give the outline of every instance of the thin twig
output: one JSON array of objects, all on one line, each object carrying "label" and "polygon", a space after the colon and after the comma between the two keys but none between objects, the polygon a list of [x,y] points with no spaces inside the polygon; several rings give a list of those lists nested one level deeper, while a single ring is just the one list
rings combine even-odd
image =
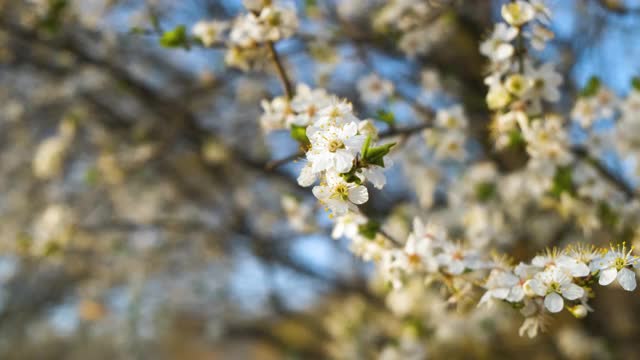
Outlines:
[{"label": "thin twig", "polygon": [[416,125],[400,128],[396,127],[380,133],[378,137],[381,139],[401,135],[411,135],[422,130],[431,126],[431,123],[421,123]]},{"label": "thin twig", "polygon": [[271,171],[276,169],[292,161],[294,161],[304,156],[303,152],[300,151],[298,152],[290,155],[280,159],[269,161],[265,166],[265,170]]},{"label": "thin twig", "polygon": [[622,192],[629,198],[633,198],[637,196],[635,189],[630,186],[626,181],[606,167],[602,162],[590,155],[587,149],[580,147],[571,147],[571,150],[576,156],[592,166],[596,171]]},{"label": "thin twig", "polygon": [[392,243],[396,246],[398,247],[402,247],[403,245],[396,239],[390,235],[384,230],[381,227],[379,230],[378,228],[378,233],[384,236],[385,237]]},{"label": "thin twig", "polygon": [[270,53],[272,59],[276,68],[279,78],[281,82],[286,95],[288,99],[292,99],[294,94],[293,87],[289,78],[283,66],[282,61],[278,54],[272,41],[267,42],[267,47]]}]

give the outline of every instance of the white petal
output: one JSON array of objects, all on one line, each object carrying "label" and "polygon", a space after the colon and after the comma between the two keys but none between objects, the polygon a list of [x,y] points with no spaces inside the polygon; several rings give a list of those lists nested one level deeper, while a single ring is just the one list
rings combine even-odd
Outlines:
[{"label": "white petal", "polygon": [[531,260],[531,264],[538,267],[544,268],[546,265],[548,261],[546,257],[538,255]]},{"label": "white petal", "polygon": [[521,301],[524,297],[525,293],[522,287],[520,286],[516,286],[512,287],[509,295],[506,299],[507,301],[512,302],[517,302]]},{"label": "white petal", "polygon": [[589,275],[590,271],[588,266],[581,262],[567,256],[560,256],[556,261],[557,265],[562,268],[567,270],[571,276],[576,277],[583,277]]},{"label": "white petal", "polygon": [[448,272],[453,275],[458,275],[463,273],[465,268],[464,263],[458,260],[452,260],[448,265]]},{"label": "white petal", "polygon": [[560,295],[554,292],[552,292],[545,297],[544,302],[545,307],[552,313],[556,313],[561,311],[564,305],[564,301]]},{"label": "white petal", "polygon": [[366,139],[366,137],[362,135],[357,135],[352,137],[351,137],[343,141],[344,145],[349,149],[357,151],[359,151],[362,147]]},{"label": "white petal", "polygon": [[358,130],[358,125],[355,123],[351,122],[349,123],[348,123],[343,126],[341,136],[340,136],[343,141],[351,137],[356,135]]},{"label": "white petal", "polygon": [[501,299],[506,299],[509,294],[509,290],[511,289],[505,288],[499,288],[492,290],[492,295],[494,298]]},{"label": "white petal", "polygon": [[479,307],[480,306],[486,304],[488,304],[492,297],[492,290],[490,290],[485,292],[479,301],[477,306]]},{"label": "white petal", "polygon": [[353,188],[349,189],[348,196],[349,200],[355,204],[359,205],[364,203],[367,202],[369,197],[368,194],[367,188],[361,185]]},{"label": "white petal", "polygon": [[353,165],[354,155],[348,151],[344,150],[337,150],[334,157],[335,161],[336,170],[340,173],[344,173],[349,171]]},{"label": "white petal", "polygon": [[617,275],[617,279],[619,283],[623,288],[624,290],[631,291],[635,290],[636,286],[636,280],[635,273],[631,270],[627,268],[624,268],[619,271]]},{"label": "white petal", "polygon": [[514,48],[513,46],[509,44],[503,43],[496,47],[494,51],[494,59],[499,61],[507,59],[512,56],[514,52]]},{"label": "white petal", "polygon": [[318,173],[325,170],[329,168],[333,165],[331,159],[332,161],[332,158],[323,154],[322,156],[308,156],[310,159],[310,161],[312,157],[312,172],[317,173]]},{"label": "white petal", "polygon": [[301,186],[306,187],[310,186],[316,181],[317,177],[317,175],[312,171],[312,167],[311,164],[307,164],[307,165],[303,167],[299,176],[297,179],[298,184]]},{"label": "white petal", "polygon": [[349,207],[347,202],[342,201],[338,200],[330,199],[326,202],[327,207],[337,216],[343,215],[345,214],[349,211]]},{"label": "white petal", "polygon": [[570,283],[562,288],[562,294],[566,299],[570,300],[574,300],[579,298],[583,296],[584,294],[584,289],[576,284]]},{"label": "white petal", "polygon": [[366,168],[364,172],[367,179],[373,184],[376,189],[382,189],[386,183],[386,179],[384,173],[383,168],[376,166],[367,169]]},{"label": "white petal", "polygon": [[544,296],[546,293],[546,287],[539,280],[535,279],[530,279],[532,280],[528,280],[525,284],[525,286],[527,286],[536,294],[540,296]]},{"label": "white petal", "polygon": [[322,201],[326,201],[331,195],[329,188],[325,186],[314,186],[312,190],[313,195],[317,198]]},{"label": "white petal", "polygon": [[613,267],[610,267],[603,270],[601,270],[599,277],[599,284],[605,286],[611,284],[616,278],[617,274],[617,270]]}]

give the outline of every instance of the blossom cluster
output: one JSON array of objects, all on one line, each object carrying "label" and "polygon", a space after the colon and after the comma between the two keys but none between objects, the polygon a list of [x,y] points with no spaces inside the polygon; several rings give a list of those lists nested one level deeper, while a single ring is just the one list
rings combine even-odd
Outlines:
[{"label": "blossom cluster", "polygon": [[[580,162],[570,142],[568,124],[562,116],[548,111],[547,106],[558,101],[560,97],[559,87],[563,81],[561,75],[555,71],[553,63],[543,63],[536,66],[528,51],[543,49],[547,41],[553,38],[553,33],[546,27],[550,18],[550,12],[541,1],[516,1],[503,5],[501,12],[504,22],[498,23],[489,39],[481,44],[480,51],[489,58],[492,72],[484,81],[489,87],[486,99],[488,107],[495,112],[491,129],[498,149],[524,145],[529,158],[526,170],[536,182],[540,197],[549,206],[557,208],[564,217],[574,217],[586,234],[602,226],[598,207],[613,211],[616,217],[634,218],[638,215],[635,202],[625,204],[624,196],[594,171]],[[585,90],[572,111],[572,118],[584,128],[589,128],[596,119],[611,118],[615,113],[619,102],[611,92],[593,81]],[[592,136],[589,148],[600,149],[596,144],[607,143],[601,136]]]},{"label": "blossom cluster", "polygon": [[[362,258],[376,262],[380,275],[393,287],[392,295],[417,279],[428,285],[434,282],[443,284],[450,295],[449,302],[457,303],[479,288],[484,291],[479,306],[502,300],[520,311],[526,319],[520,332],[533,337],[545,324],[549,315],[566,309],[580,319],[592,310],[588,301],[595,296],[594,284],[605,286],[617,281],[624,290],[632,291],[636,288],[635,268],[640,266],[640,259],[623,245],[606,249],[578,245],[546,251],[527,262],[513,263],[504,256],[488,256],[486,249],[493,240],[510,239],[508,221],[515,219],[523,220],[530,199],[538,200],[538,205],[556,208],[561,215],[574,218],[580,227],[587,233],[602,226],[603,211],[626,214],[628,220],[640,209],[637,204],[623,205],[625,198],[605,181],[591,165],[579,161],[570,144],[567,125],[562,117],[549,111],[548,107],[559,100],[562,78],[551,63],[537,64],[527,52],[543,49],[554,34],[547,28],[551,13],[539,0],[509,2],[502,7],[503,22],[497,24],[491,37],[481,44],[480,50],[490,61],[490,73],[484,81],[488,86],[487,105],[494,113],[492,128],[498,150],[521,145],[528,155],[527,168],[501,176],[492,163],[475,163],[451,188],[447,200],[452,209],[459,209],[467,242],[450,240],[443,227],[414,220],[413,231],[402,241],[397,241],[381,229],[381,224],[367,218],[358,208],[369,200],[368,182],[380,190],[385,184],[385,158],[394,144],[376,145],[378,133],[371,120],[361,120],[354,113],[352,104],[319,88],[298,84],[294,93],[262,101],[263,112],[260,123],[264,131],[288,130],[303,150],[306,160],[297,181],[303,187],[313,186],[313,195],[328,209],[335,220],[332,238],[349,238],[351,251]],[[436,159],[466,160],[465,144],[468,121],[461,105],[436,110],[432,126],[423,132],[428,146],[433,149]],[[587,129],[598,119],[622,112],[621,124],[634,128],[637,124],[634,110],[640,108],[637,94],[632,93],[626,102],[618,101],[600,86],[579,100],[572,117]],[[374,74],[361,78],[357,88],[364,103],[377,106],[394,93],[393,84]],[[410,20],[413,16],[426,14],[420,6],[401,2],[391,2],[389,6],[408,6],[408,17],[397,15],[406,20],[407,29],[418,26]],[[298,228],[304,228],[299,212],[310,218],[311,210],[299,211],[299,205],[286,202],[287,216],[296,219]],[[440,90],[439,80],[427,72],[425,89]],[[437,179],[429,184],[428,196],[432,196],[437,184]],[[509,209],[502,208],[505,201],[511,205]]]},{"label": "blossom cluster", "polygon": [[455,105],[455,106],[437,111],[433,127],[429,128],[424,131],[424,136],[428,145],[434,149],[435,157],[439,159],[447,159],[464,160],[466,154],[465,147],[466,136],[465,132],[468,125],[468,120],[461,105]]},{"label": "blossom cluster", "polygon": [[[451,241],[442,227],[433,223],[425,224],[416,217],[413,224],[413,229],[402,247],[379,247],[377,259],[382,274],[395,289],[399,289],[416,277],[425,279],[429,282],[436,280],[446,284],[453,302],[469,294],[476,286],[485,291],[477,305],[489,305],[497,301],[509,303],[526,317],[521,332],[533,337],[544,324],[549,314],[560,312],[565,308],[578,318],[585,317],[592,309],[587,302],[595,296],[593,287],[596,283],[605,286],[617,282],[624,290],[633,291],[636,287],[636,274],[634,269],[640,267],[640,258],[632,254],[633,248],[627,249],[625,244],[605,249],[579,244],[560,250],[554,248],[536,256],[528,263],[521,262],[516,265],[502,256],[489,256],[463,243]],[[337,235],[357,236],[358,221],[347,223],[342,222],[335,226]]]},{"label": "blossom cluster", "polygon": [[553,33],[542,24],[548,23],[550,11],[540,1],[516,1],[503,5],[502,14],[505,22],[496,24],[491,37],[480,45],[480,52],[489,58],[492,73],[486,77],[485,82],[489,88],[486,99],[488,107],[496,112],[493,128],[497,147],[502,148],[512,145],[515,139],[523,138],[527,142],[530,155],[543,161],[549,160],[553,164],[566,164],[569,156],[564,146],[566,135],[561,131],[557,131],[563,120],[553,116],[551,120],[543,118],[543,102],[554,103],[560,99],[559,87],[562,83],[562,76],[554,70],[554,64],[546,63],[536,66],[526,54],[525,38],[533,49],[540,50],[544,48],[545,42],[553,38]]},{"label": "blossom cluster", "polygon": [[292,36],[298,28],[298,19],[294,9],[278,6],[272,3],[267,4],[260,1],[245,1],[245,6],[249,12],[240,15],[231,22],[215,20],[197,22],[192,29],[193,35],[200,40],[205,47],[210,47],[224,44],[228,49],[225,58],[227,65],[247,70],[255,63],[265,58],[265,44],[278,41]]},{"label": "blossom cluster", "polygon": [[369,194],[364,184],[367,180],[380,190],[385,185],[384,166],[384,158],[394,144],[375,146],[374,143],[378,135],[375,127],[370,120],[360,120],[354,115],[351,103],[329,94],[324,89],[313,89],[304,84],[298,84],[294,98],[289,99],[283,96],[261,103],[264,111],[260,119],[260,123],[265,131],[271,131],[279,129],[291,129],[292,134],[305,148],[307,162],[298,178],[298,183],[302,186],[312,186],[319,180],[319,185],[313,186],[313,193],[334,215],[343,215],[351,211],[357,211],[357,206],[369,201]]},{"label": "blossom cluster", "polygon": [[441,39],[445,38],[451,27],[450,19],[441,13],[441,9],[428,2],[405,1],[401,0],[393,0],[386,3],[379,12],[374,20],[373,27],[380,32],[399,32],[401,36],[398,43],[399,49],[410,57],[414,57],[427,54]]}]

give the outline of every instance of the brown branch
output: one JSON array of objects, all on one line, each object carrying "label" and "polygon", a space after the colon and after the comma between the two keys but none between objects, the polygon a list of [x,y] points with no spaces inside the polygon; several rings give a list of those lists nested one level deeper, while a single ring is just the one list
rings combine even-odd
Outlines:
[{"label": "brown branch", "polygon": [[272,171],[280,167],[298,159],[303,157],[305,155],[304,152],[300,151],[280,159],[269,161],[265,166],[265,170],[270,171]]},{"label": "brown branch", "polygon": [[583,160],[591,166],[612,185],[625,194],[629,199],[638,196],[634,188],[630,186],[627,182],[618,175],[606,167],[601,161],[589,154],[588,150],[583,147],[576,146],[571,148],[572,153],[578,158]]},{"label": "brown branch", "polygon": [[294,94],[293,86],[283,66],[282,61],[277,52],[275,48],[275,44],[271,40],[266,44],[277,71],[278,75],[283,87],[285,94],[288,99],[292,99]]}]

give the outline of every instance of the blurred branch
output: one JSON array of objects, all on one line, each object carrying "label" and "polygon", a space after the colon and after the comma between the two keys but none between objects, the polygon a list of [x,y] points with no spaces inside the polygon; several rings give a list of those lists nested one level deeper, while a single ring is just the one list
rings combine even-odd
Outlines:
[{"label": "blurred branch", "polygon": [[585,147],[572,147],[571,150],[575,156],[589,164],[604,178],[611,184],[628,197],[626,198],[633,198],[638,196],[634,188],[627,184],[625,180],[617,174],[606,167],[601,161],[590,154]]},{"label": "blurred branch", "polygon": [[267,42],[267,47],[271,56],[273,62],[276,68],[278,76],[282,84],[285,94],[288,99],[292,99],[294,95],[293,87],[289,78],[285,70],[283,65],[282,60],[279,56],[277,51],[275,48],[275,44],[271,41]]}]

